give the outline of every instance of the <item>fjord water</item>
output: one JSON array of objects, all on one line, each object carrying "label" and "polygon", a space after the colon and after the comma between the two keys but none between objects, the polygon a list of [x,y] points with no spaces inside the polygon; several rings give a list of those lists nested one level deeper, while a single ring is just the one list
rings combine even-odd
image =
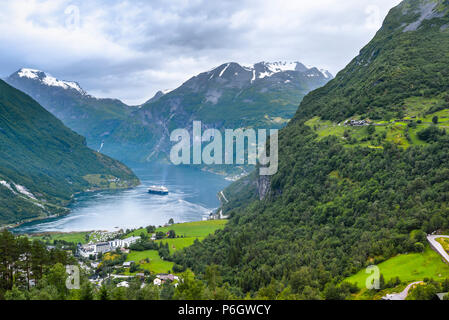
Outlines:
[{"label": "fjord water", "polygon": [[[122,229],[142,227],[150,225],[160,226],[166,223],[172,218],[178,223],[182,222],[199,221],[206,217],[220,205],[216,194],[231,183],[223,177],[191,168],[162,165],[148,165],[131,166],[133,170],[140,179],[142,184],[130,190],[107,191],[92,193],[85,193],[77,196],[75,200],[69,207],[72,211],[68,215],[53,219],[29,223],[15,229],[16,233],[67,232],[100,230],[111,231]],[[167,196],[152,195],[147,192],[148,187],[153,185],[162,185],[167,187],[171,193]]]}]

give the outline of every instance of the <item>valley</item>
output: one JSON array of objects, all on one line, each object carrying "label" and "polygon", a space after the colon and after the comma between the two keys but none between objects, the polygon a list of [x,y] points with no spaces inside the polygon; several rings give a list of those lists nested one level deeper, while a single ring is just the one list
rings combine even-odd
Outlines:
[{"label": "valley", "polygon": [[[173,90],[160,91],[150,99],[134,107],[119,100],[94,98],[78,82],[62,80],[34,68],[22,68],[0,83],[0,300],[449,300],[449,0],[403,0],[390,10],[377,31],[335,77],[329,71],[299,62],[259,62],[248,66],[235,62],[217,63],[218,51],[227,57],[220,62],[243,56],[240,39],[238,50],[228,56],[227,46],[233,43],[228,40],[216,51],[208,51],[214,42],[192,40],[195,48],[181,47],[174,62],[164,64],[168,71],[153,70],[158,63],[148,65],[144,72],[141,59],[150,46],[139,46],[121,68],[109,61],[109,77],[98,77],[131,91],[133,83],[184,75],[172,65],[195,69],[194,75]],[[266,175],[267,164],[260,160],[255,165],[248,160],[233,165],[206,165],[200,152],[189,153],[208,142],[220,142],[221,133],[227,129],[279,129],[279,145],[266,144],[277,167],[273,175]],[[179,166],[168,164],[171,151],[189,151],[188,160],[192,157],[199,164]],[[77,289],[65,285],[67,265],[81,271]],[[130,63],[133,81],[116,83]],[[192,133],[216,128],[209,140]],[[170,136],[176,129],[181,143],[173,147]],[[226,158],[234,160],[235,153],[222,145]],[[172,42],[160,44],[169,56]],[[204,57],[183,55],[199,49]],[[230,29],[247,29],[232,20]],[[98,83],[98,88],[111,90],[110,83]],[[205,71],[203,58],[215,66]],[[249,136],[246,143],[250,147],[258,144]],[[207,60],[207,56],[213,52],[217,58]],[[189,34],[203,35],[187,28]]]}]

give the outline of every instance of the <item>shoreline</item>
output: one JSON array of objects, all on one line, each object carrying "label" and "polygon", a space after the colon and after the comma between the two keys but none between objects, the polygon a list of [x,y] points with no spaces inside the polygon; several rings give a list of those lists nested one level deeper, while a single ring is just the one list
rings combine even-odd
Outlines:
[{"label": "shoreline", "polygon": [[[83,194],[96,193],[96,192],[111,191],[117,190],[118,191],[129,190],[133,189],[141,185],[140,179],[138,184],[131,187],[121,188],[116,188],[112,189],[110,188],[104,189],[98,188],[100,189],[90,189],[83,191],[77,192],[71,195],[71,199],[67,201],[68,202],[61,207],[67,212],[61,214],[48,216],[44,217],[39,217],[33,218],[20,222],[14,224],[10,224],[0,225],[0,230],[6,229],[12,232],[12,229],[16,229],[26,224],[41,221],[59,218],[69,215],[72,211],[66,207],[73,203],[76,197]],[[82,231],[85,232],[92,232],[90,231]],[[27,234],[26,232],[22,234]],[[75,232],[78,233],[80,232]]]}]

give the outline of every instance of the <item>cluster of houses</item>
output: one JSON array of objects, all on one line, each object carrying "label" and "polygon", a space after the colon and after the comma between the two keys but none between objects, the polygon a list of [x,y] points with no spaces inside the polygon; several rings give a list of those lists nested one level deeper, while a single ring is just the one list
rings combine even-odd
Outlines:
[{"label": "cluster of houses", "polygon": [[97,256],[98,254],[102,254],[113,251],[117,249],[122,249],[126,250],[128,248],[133,244],[140,240],[140,236],[134,236],[136,237],[131,237],[124,239],[115,239],[111,241],[106,242],[92,243],[84,245],[79,244],[77,252],[79,256],[86,258],[90,258],[92,256]]},{"label": "cluster of houses", "polygon": [[[176,288],[179,284],[179,277],[171,274],[158,274],[152,283],[156,286],[161,286],[166,283],[174,283],[174,287]],[[128,288],[129,286],[129,281],[125,280],[117,284],[117,287],[123,287]],[[145,276],[142,272],[141,274],[137,274],[136,277],[143,279],[145,278]],[[142,289],[145,285],[144,282],[143,284],[142,282]]]},{"label": "cluster of houses", "polygon": [[348,120],[344,122],[344,126],[368,126],[372,123],[368,120]]},{"label": "cluster of houses", "polygon": [[[179,277],[171,274],[158,274],[153,282],[154,285],[159,286],[163,285],[164,283],[169,282],[179,281]],[[177,285],[177,283],[175,283],[175,288]]]}]

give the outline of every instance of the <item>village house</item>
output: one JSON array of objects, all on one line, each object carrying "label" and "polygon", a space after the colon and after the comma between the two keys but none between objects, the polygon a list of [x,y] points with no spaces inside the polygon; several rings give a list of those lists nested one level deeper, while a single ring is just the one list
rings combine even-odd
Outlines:
[{"label": "village house", "polygon": [[158,274],[153,282],[154,285],[159,286],[167,282],[171,282],[178,281],[179,279],[179,277],[171,274]]},{"label": "village house", "polygon": [[129,262],[124,262],[123,265],[123,267],[128,268],[132,267],[130,266],[135,262],[133,261],[127,261]]},{"label": "village house", "polygon": [[128,248],[142,238],[140,236],[136,236],[134,237],[130,237],[126,239],[117,239],[109,242],[111,247],[114,249],[119,248]]},{"label": "village house", "polygon": [[111,251],[111,247],[109,243],[110,242],[100,242],[95,245],[95,251],[97,254],[100,253],[105,253]]},{"label": "village house", "polygon": [[368,126],[372,123],[368,120],[348,120],[344,122],[344,126]]},{"label": "village house", "polygon": [[121,288],[119,287],[123,287],[128,288],[129,287],[129,283],[126,281],[124,281],[120,283],[116,286],[118,287]]},{"label": "village house", "polygon": [[88,258],[91,256],[96,255],[96,246],[93,244],[83,245],[79,244],[78,247],[77,252],[81,257]]},{"label": "village house", "polygon": [[128,248],[133,244],[140,240],[139,236],[135,237],[130,237],[126,239],[117,239],[107,242],[103,242],[92,244],[83,245],[79,244],[77,252],[80,257],[88,258],[91,256],[96,256],[101,253],[101,254],[113,251],[114,250],[119,249],[128,253],[129,252]]}]

